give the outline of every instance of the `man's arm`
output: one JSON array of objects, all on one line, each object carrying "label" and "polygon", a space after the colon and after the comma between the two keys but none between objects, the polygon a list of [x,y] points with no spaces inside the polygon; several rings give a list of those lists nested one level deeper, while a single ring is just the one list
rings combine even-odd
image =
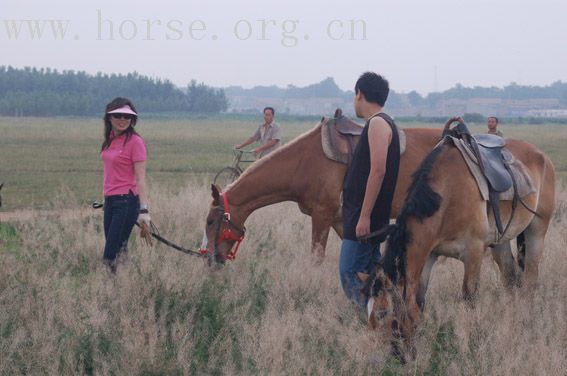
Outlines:
[{"label": "man's arm", "polygon": [[375,117],[370,121],[368,133],[371,167],[366,186],[366,190],[359,220],[356,229],[356,236],[361,237],[370,233],[370,216],[382,185],[386,170],[386,164],[388,148],[391,141],[392,133],[391,128],[385,120],[379,117]]},{"label": "man's arm", "polygon": [[249,138],[242,143],[238,145],[235,145],[236,150],[237,149],[240,149],[256,141],[255,137],[253,136]]},{"label": "man's arm", "polygon": [[259,154],[265,150],[270,148],[276,144],[279,140],[277,139],[271,139],[265,144],[259,147],[254,150],[255,154]]},{"label": "man's arm", "polygon": [[236,149],[240,149],[256,141],[259,141],[261,138],[261,130],[262,124],[261,127],[260,125],[251,137],[250,137],[242,143],[238,145],[234,145]]}]

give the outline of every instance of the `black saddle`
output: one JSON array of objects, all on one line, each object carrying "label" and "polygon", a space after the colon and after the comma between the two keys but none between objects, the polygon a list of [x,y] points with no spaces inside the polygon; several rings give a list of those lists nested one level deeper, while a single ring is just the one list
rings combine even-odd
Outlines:
[{"label": "black saddle", "polygon": [[489,193],[489,204],[492,209],[499,234],[501,235],[506,231],[503,227],[500,215],[499,200],[499,194],[506,191],[515,185],[513,180],[513,176],[508,166],[505,162],[511,158],[511,154],[504,149],[506,142],[502,137],[494,135],[486,134],[472,135],[464,123],[460,123],[452,129],[444,131],[444,136],[449,135],[464,140],[468,148],[477,159],[481,171],[488,183]]},{"label": "black saddle", "polygon": [[486,148],[503,148],[506,144],[506,140],[501,137],[496,135],[490,134],[478,134],[474,136],[474,137],[477,143],[482,146]]},{"label": "black saddle", "polygon": [[484,168],[483,172],[494,191],[499,192],[505,192],[513,186],[512,177],[505,164],[505,161],[510,157],[509,153],[504,153],[503,149],[506,144],[505,140],[501,137],[495,135],[485,134],[474,135],[473,137],[477,144],[481,162]]}]

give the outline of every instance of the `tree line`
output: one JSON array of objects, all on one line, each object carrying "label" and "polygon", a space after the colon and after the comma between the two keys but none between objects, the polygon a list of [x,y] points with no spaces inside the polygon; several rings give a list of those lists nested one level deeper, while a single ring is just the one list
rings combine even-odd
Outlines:
[{"label": "tree line", "polygon": [[[401,93],[391,90],[388,100],[388,108],[404,107],[407,103],[413,106],[436,106],[441,100],[454,99],[493,98],[513,100],[540,99],[558,99],[562,105],[567,105],[567,83],[558,81],[548,86],[531,86],[512,83],[502,88],[496,87],[466,87],[460,84],[442,92],[433,92],[424,96],[415,91],[407,93]],[[245,89],[239,86],[232,86],[225,89],[228,96],[243,96],[273,98],[309,98],[313,97],[326,98],[342,98],[350,100],[354,94],[352,90],[343,91],[336,84],[333,78],[329,77],[320,82],[304,87],[297,87],[290,84],[286,89],[275,86],[257,86],[249,89]]]},{"label": "tree line", "polygon": [[406,94],[409,101],[413,106],[424,105],[436,105],[440,100],[451,99],[460,99],[465,100],[477,98],[485,98],[509,100],[549,99],[557,99],[561,105],[567,105],[567,84],[561,81],[557,81],[549,85],[543,86],[520,85],[516,83],[512,83],[502,88],[496,87],[482,87],[478,86],[472,87],[468,87],[458,84],[451,88],[442,92],[438,92],[430,93],[426,96],[422,96],[418,93],[414,91]]},{"label": "tree line", "polygon": [[[101,74],[91,75],[84,72],[69,70],[60,72],[47,68],[40,69],[27,67],[22,69],[0,66],[0,115],[13,116],[43,116],[66,115],[84,116],[101,115],[105,106],[113,97],[122,96],[132,99],[143,113],[161,113],[165,112],[188,113],[218,113],[228,110],[228,98],[235,96],[243,96],[261,98],[342,98],[350,101],[354,93],[350,90],[343,91],[330,76],[318,83],[303,87],[289,86],[285,88],[274,86],[258,86],[248,89],[237,86],[231,86],[224,89],[216,89],[193,80],[183,89],[176,87],[170,81],[143,76],[135,72],[124,75],[118,74]],[[465,87],[460,84],[442,92],[434,92],[423,96],[415,91],[404,93],[390,92],[388,107],[393,109],[407,106],[436,106],[441,100],[452,99],[495,98],[515,100],[556,98],[562,106],[567,106],[567,83],[558,81],[548,86],[528,86],[512,83],[502,88],[494,87]]]},{"label": "tree line", "polygon": [[61,115],[86,116],[99,115],[104,112],[105,105],[114,97],[121,96],[130,98],[136,105],[139,110],[145,113],[176,112],[199,113],[216,113],[224,111],[228,108],[228,100],[223,89],[216,89],[192,80],[183,91],[169,81],[144,76],[135,72],[124,75],[118,74],[101,74],[91,75],[81,71],[66,70],[61,72],[47,68],[40,69],[27,67],[22,69],[0,66],[0,115],[11,116],[50,116]]}]

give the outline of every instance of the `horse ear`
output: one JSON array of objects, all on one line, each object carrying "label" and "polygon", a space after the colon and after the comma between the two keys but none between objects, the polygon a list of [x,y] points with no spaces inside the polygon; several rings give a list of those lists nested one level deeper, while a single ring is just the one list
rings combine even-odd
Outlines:
[{"label": "horse ear", "polygon": [[219,205],[220,201],[220,192],[219,188],[215,184],[211,184],[212,196],[214,201],[213,204],[215,205]]}]

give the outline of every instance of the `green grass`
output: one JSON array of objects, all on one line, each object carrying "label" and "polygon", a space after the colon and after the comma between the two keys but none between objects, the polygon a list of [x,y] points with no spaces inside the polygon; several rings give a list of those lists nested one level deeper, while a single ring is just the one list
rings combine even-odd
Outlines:
[{"label": "green grass", "polygon": [[[2,192],[4,199],[4,210],[30,207],[50,208],[54,201],[60,202],[62,197],[69,202],[69,207],[100,198],[102,189],[102,163],[99,156],[102,130],[101,119],[63,118],[0,118],[0,180],[6,183]],[[214,173],[232,162],[232,146],[250,137],[258,123],[227,119],[148,120],[139,122],[137,129],[146,140],[149,154],[148,167],[149,181],[178,188],[182,187],[190,180],[211,179]],[[284,125],[284,141],[292,138],[312,127],[316,122],[290,122]]]},{"label": "green grass", "polygon": [[[102,130],[101,120],[90,118],[14,118],[0,117],[0,180],[6,183],[2,192],[4,199],[4,211],[26,208],[51,208],[54,202],[67,202],[67,206],[71,207],[101,198],[102,184],[102,163],[99,156]],[[255,129],[261,119],[251,120],[219,116],[211,118],[166,119],[142,119],[136,128],[146,140],[149,152],[148,169],[149,183],[170,187],[175,191],[182,189],[190,181],[203,182],[210,181],[216,172],[232,162],[232,146],[247,138]],[[512,125],[501,126],[507,137],[519,138],[535,144],[550,156],[554,162],[560,179],[564,180],[567,176],[567,158],[564,148],[567,137],[567,126],[555,125]],[[280,121],[285,142],[312,128],[317,122],[312,120]],[[399,126],[441,127],[441,124],[419,124],[413,122]],[[483,131],[483,126],[471,126],[474,131]]]},{"label": "green grass", "polygon": [[8,223],[4,223],[0,222],[0,254],[3,252],[9,252],[18,255],[20,250],[21,239],[16,228],[14,224]]}]

